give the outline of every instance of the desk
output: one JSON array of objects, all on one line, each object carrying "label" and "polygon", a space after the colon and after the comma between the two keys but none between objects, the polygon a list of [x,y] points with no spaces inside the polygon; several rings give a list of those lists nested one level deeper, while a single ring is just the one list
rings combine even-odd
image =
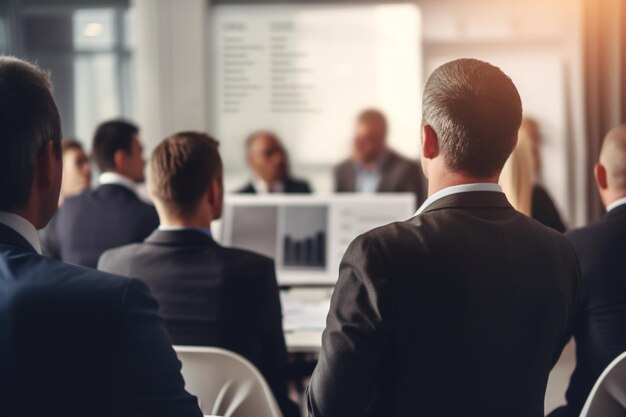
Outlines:
[{"label": "desk", "polygon": [[283,310],[283,324],[286,344],[289,352],[296,353],[318,353],[321,348],[321,338],[329,308],[333,287],[319,288],[298,287],[285,290],[281,290],[281,299]]},{"label": "desk", "polygon": [[285,332],[285,341],[289,352],[296,353],[294,352],[303,353],[318,353],[321,348],[321,344],[322,330],[301,330],[297,331],[291,331]]}]

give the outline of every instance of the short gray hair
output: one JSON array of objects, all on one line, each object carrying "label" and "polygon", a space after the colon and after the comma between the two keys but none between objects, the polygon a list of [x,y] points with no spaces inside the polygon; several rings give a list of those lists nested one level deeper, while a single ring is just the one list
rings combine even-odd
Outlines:
[{"label": "short gray hair", "polygon": [[498,68],[485,62],[474,59],[459,59],[440,66],[430,76],[425,87],[423,97],[423,123],[431,126],[437,135],[439,147],[448,166],[451,170],[468,174],[478,178],[487,178],[501,171],[504,164],[515,146],[522,116],[522,106],[519,94],[511,79]]}]

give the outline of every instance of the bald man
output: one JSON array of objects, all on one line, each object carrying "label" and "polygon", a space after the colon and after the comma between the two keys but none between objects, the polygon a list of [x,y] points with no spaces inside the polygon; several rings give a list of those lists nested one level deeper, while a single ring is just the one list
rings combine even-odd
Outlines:
[{"label": "bald man", "polygon": [[287,153],[280,140],[274,133],[267,131],[258,131],[251,134],[246,141],[246,162],[252,173],[252,181],[237,192],[241,194],[259,194],[276,193],[299,194],[307,194],[311,193],[311,189],[307,181],[293,178],[290,174],[289,163]]},{"label": "bald man", "polygon": [[607,210],[605,217],[597,223],[570,233],[569,237],[578,255],[587,297],[585,308],[580,311],[574,324],[572,330],[576,343],[576,368],[572,376],[566,395],[567,405],[552,412],[551,417],[578,416],[594,384],[604,369],[613,359],[626,350],[626,150],[626,125],[621,125],[610,131],[604,139],[599,160],[594,169],[596,183],[601,199]]}]

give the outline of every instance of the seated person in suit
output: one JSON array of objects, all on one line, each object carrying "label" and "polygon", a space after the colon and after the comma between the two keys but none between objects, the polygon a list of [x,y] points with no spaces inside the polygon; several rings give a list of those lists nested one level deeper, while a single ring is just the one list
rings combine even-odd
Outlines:
[{"label": "seated person in suit", "polygon": [[297,407],[287,399],[286,368],[286,350],[282,327],[281,307],[273,260],[247,251],[222,247],[211,238],[210,223],[220,217],[223,203],[222,164],[216,141],[202,133],[182,132],[165,139],[154,151],[148,167],[148,186],[161,220],[159,228],[142,243],[130,245],[105,252],[99,262],[99,269],[109,272],[135,275],[146,283],[159,302],[161,314],[174,344],[222,347],[239,353],[256,365],[268,382],[285,415],[292,416],[298,413]]},{"label": "seated person in suit", "polygon": [[196,399],[185,391],[179,363],[157,310],[157,304],[142,282],[60,262],[41,255],[36,229],[45,226],[57,208],[62,172],[60,117],[51,93],[51,85],[46,74],[33,65],[13,58],[0,57],[0,349],[0,414],[4,416],[34,417],[39,416],[97,417],[122,416],[164,417],[175,416],[202,417]]},{"label": "seated person in suit", "polygon": [[129,122],[118,120],[101,123],[95,132],[92,149],[95,161],[102,173],[99,178],[100,185],[92,191],[67,199],[57,215],[54,232],[57,236],[60,259],[66,262],[95,268],[100,255],[107,249],[142,241],[158,226],[158,216],[154,207],[140,200],[135,190],[136,184],[144,182],[144,163],[138,128]]},{"label": "seated person in suit", "polygon": [[626,125],[621,125],[610,131],[605,137],[600,154],[599,162],[595,167],[595,178],[601,199],[607,210],[605,217],[596,223],[569,233],[569,237],[577,253],[581,268],[586,297],[585,304],[573,327],[573,335],[576,342],[576,368],[572,375],[566,395],[567,406],[555,410],[551,416],[558,417],[578,416],[593,386],[604,369],[620,354],[626,350],[626,265],[623,258],[626,248]]},{"label": "seated person in suit", "polygon": [[500,183],[511,204],[520,212],[561,233],[565,232],[566,228],[557,209],[546,190],[536,183],[536,158],[533,148],[533,142],[525,130],[520,129],[516,146],[504,167],[500,179]]},{"label": "seated person in suit", "polygon": [[290,175],[290,170],[287,152],[278,138],[274,133],[266,131],[259,131],[251,134],[246,141],[246,160],[249,167],[252,172],[253,180],[248,184],[239,190],[238,193],[243,194],[285,193],[289,194],[307,194],[311,193],[311,189],[307,181],[294,178]]},{"label": "seated person in suit", "polygon": [[352,242],[344,257],[330,307],[319,360],[308,389],[308,405],[311,416],[420,416],[543,417],[547,378],[567,338],[568,327],[580,302],[580,279],[575,252],[564,236],[517,212],[508,202],[497,182],[500,171],[515,145],[521,118],[521,100],[515,85],[500,69],[479,60],[463,59],[447,63],[435,70],[426,83],[423,96],[422,165],[429,182],[429,196],[412,219],[374,229]]},{"label": "seated person in suit", "polygon": [[[61,189],[59,201],[59,208],[65,200],[65,199],[82,193],[89,189],[91,182],[91,168],[89,158],[83,148],[81,143],[73,139],[63,139],[61,142],[63,165],[63,171]],[[56,235],[56,216],[54,216],[48,225],[39,232],[43,254],[52,257],[56,259],[60,259],[58,239]]]},{"label": "seated person in suit", "polygon": [[357,118],[353,146],[353,152],[352,157],[337,165],[334,172],[335,192],[360,192],[364,193],[385,192],[413,192],[420,204],[425,197],[424,180],[422,171],[418,162],[410,160],[398,154],[387,146],[387,122],[385,117],[379,110],[369,109],[362,112]]}]

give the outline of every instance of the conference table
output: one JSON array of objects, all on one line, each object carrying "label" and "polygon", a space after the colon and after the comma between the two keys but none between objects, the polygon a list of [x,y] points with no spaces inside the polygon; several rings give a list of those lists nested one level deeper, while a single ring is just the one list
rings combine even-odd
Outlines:
[{"label": "conference table", "polygon": [[324,329],[326,316],[329,308],[333,287],[295,287],[281,290],[281,299],[283,310],[283,325],[286,345],[289,352],[296,353],[316,353],[320,351],[322,333]]}]

